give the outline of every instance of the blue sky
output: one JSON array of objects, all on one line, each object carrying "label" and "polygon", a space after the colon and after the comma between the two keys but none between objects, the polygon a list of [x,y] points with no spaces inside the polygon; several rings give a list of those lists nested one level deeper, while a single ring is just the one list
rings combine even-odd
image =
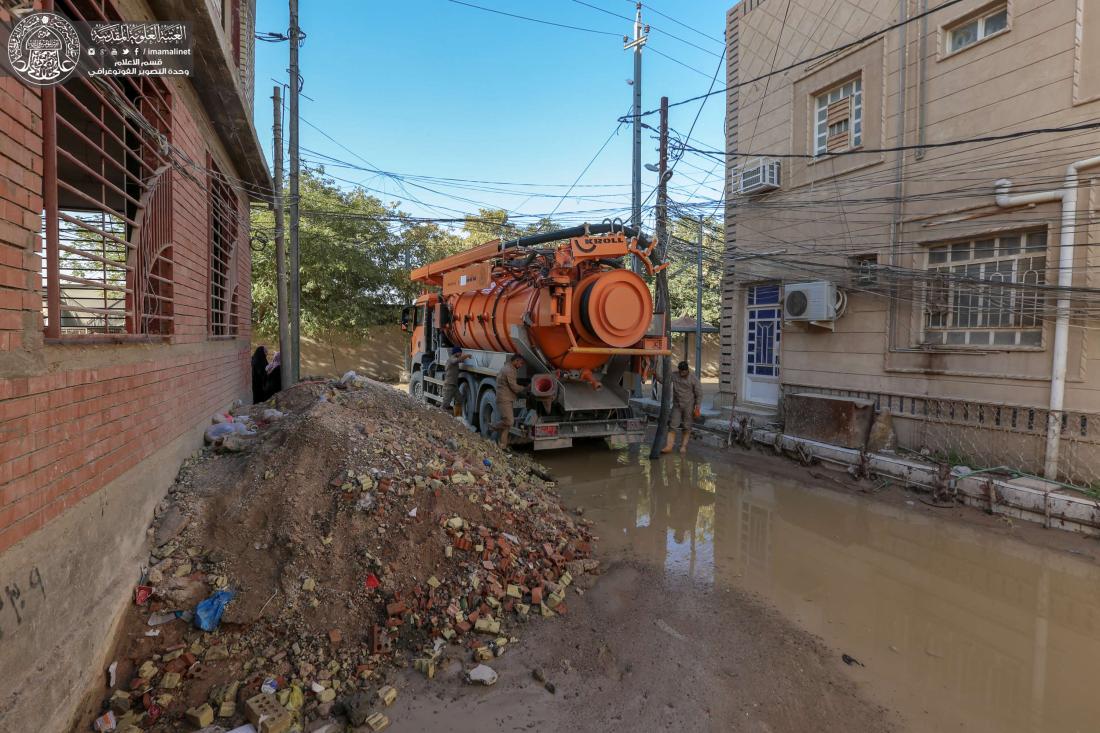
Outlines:
[{"label": "blue sky", "polygon": [[[403,174],[539,184],[525,187],[484,186],[496,190],[471,190],[436,181],[406,181],[404,191],[395,180],[365,171],[327,167],[330,174],[382,191],[380,199],[401,201],[403,209],[417,215],[442,216],[475,211],[480,203],[528,214],[550,212],[563,194],[615,128],[617,118],[630,109],[633,62],[620,37],[570,30],[497,15],[443,0],[416,0],[400,3],[371,0],[301,0],[300,25],[308,35],[300,52],[304,85],[301,115],[339,143],[302,124],[301,147],[360,165]],[[706,92],[721,56],[724,16],[731,0],[653,1],[652,9],[706,34],[709,38],[644,8],[642,17],[653,27],[644,57],[643,110],[656,109],[662,94],[674,101]],[[631,139],[629,126],[624,124],[572,193],[591,200],[569,199],[559,205],[567,220],[604,217],[576,212],[613,207],[629,212]],[[572,0],[469,0],[478,5],[544,20],[618,34],[631,34],[631,23]],[[256,127],[270,154],[272,79],[286,80],[288,44],[256,42]],[[722,171],[695,155],[678,167],[672,197],[706,199],[720,195]],[[724,97],[716,94],[705,103],[692,140],[721,147]],[[286,31],[289,17],[285,0],[258,0],[257,31]],[[700,107],[696,102],[673,109],[670,126],[686,133]],[[588,4],[632,19],[635,5],[628,0],[584,0]],[[643,162],[656,162],[656,143],[647,131],[643,137]],[[648,193],[657,175],[643,171],[643,195]],[[693,71],[657,54],[658,50],[699,71]],[[714,88],[723,87],[724,67]],[[319,156],[302,151],[305,161]],[[670,33],[702,48],[671,38]],[[656,114],[646,121],[656,126]]]}]

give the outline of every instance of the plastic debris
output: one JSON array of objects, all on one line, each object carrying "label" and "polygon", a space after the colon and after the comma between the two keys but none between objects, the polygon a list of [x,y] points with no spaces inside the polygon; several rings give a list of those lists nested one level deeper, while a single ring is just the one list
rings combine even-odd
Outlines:
[{"label": "plastic debris", "polygon": [[152,613],[148,620],[148,626],[158,626],[178,619],[182,619],[189,622],[193,616],[193,612],[189,610],[177,610],[175,611]]},{"label": "plastic debris", "polygon": [[256,435],[256,431],[249,428],[245,423],[237,422],[230,422],[228,423],[219,423],[212,425],[205,430],[204,437],[207,443],[211,443],[230,435],[237,435],[252,436]]},{"label": "plastic debris", "polygon": [[495,684],[498,678],[497,673],[491,668],[484,664],[480,664],[475,667],[466,673],[467,682],[473,683],[477,683],[488,686]]},{"label": "plastic debris", "polygon": [[95,730],[104,733],[116,730],[117,726],[117,719],[113,711],[108,711],[94,721],[93,726]]},{"label": "plastic debris", "polygon": [[195,610],[194,617],[195,625],[202,630],[208,632],[214,631],[220,623],[226,605],[235,595],[234,591],[226,590],[217,592],[198,604]]},{"label": "plastic debris", "polygon": [[267,678],[261,686],[261,691],[265,694],[273,694],[279,689],[277,681],[272,678]]}]

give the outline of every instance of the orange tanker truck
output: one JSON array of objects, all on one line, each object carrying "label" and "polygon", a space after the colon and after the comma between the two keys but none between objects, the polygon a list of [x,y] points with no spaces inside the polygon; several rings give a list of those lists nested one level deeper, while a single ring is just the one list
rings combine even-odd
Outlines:
[{"label": "orange tanker truck", "polygon": [[523,355],[527,365],[519,376],[530,388],[515,406],[515,422],[509,437],[512,444],[531,443],[536,450],[570,447],[577,438],[604,438],[612,448],[643,440],[645,420],[630,404],[628,387],[634,374],[646,374],[656,356],[669,354],[661,318],[654,316],[651,294],[644,278],[624,266],[624,259],[635,255],[650,276],[667,265],[653,263],[653,244],[618,222],[605,222],[488,243],[415,269],[409,277],[426,289],[402,314],[402,328],[411,333],[409,394],[428,403],[441,404],[445,366],[451,347],[460,346],[471,358],[462,363],[456,403],[466,421],[490,438],[497,422],[495,377],[511,354]]}]

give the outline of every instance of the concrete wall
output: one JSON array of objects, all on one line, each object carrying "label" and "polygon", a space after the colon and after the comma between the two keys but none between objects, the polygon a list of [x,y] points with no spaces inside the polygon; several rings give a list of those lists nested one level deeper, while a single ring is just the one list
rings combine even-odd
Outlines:
[{"label": "concrete wall", "polygon": [[[43,336],[40,221],[43,208],[43,119],[39,91],[0,76],[0,430],[0,586],[7,590],[0,600],[0,729],[45,732],[68,730],[77,699],[102,672],[111,632],[139,576],[152,509],[168,489],[182,459],[201,444],[201,432],[213,412],[249,395],[250,271],[247,224],[242,229],[232,257],[231,280],[236,286],[239,335],[235,338],[209,338],[209,198],[203,171],[208,153],[228,176],[239,176],[189,80],[171,79],[172,143],[195,165],[173,173],[171,276],[175,317],[172,334],[122,344],[77,337],[48,342]],[[247,196],[239,192],[239,220],[247,223]],[[125,17],[152,18],[147,7],[129,14]],[[0,22],[10,24],[11,18],[0,10]]]},{"label": "concrete wall", "polygon": [[[301,371],[302,376],[338,377],[350,370],[380,381],[397,382],[408,377],[405,365],[409,337],[396,324],[367,327],[357,334],[342,333],[319,338],[302,338]],[[253,348],[261,343],[268,346],[270,353],[278,349],[278,340],[256,337],[253,343]]]},{"label": "concrete wall", "polygon": [[[306,376],[338,377],[350,370],[381,381],[398,382],[408,378],[405,363],[408,346],[408,337],[396,324],[368,327],[358,334],[337,334],[320,339],[304,338],[302,345],[302,374]],[[713,378],[718,375],[720,345],[718,334],[703,334],[703,377]],[[687,359],[694,369],[694,334],[674,334],[672,351],[675,361],[684,358],[686,341]],[[277,339],[255,337],[251,348],[264,344],[272,351],[277,349]]]},{"label": "concrete wall", "polygon": [[[701,378],[713,378],[718,376],[720,359],[720,343],[719,334],[713,333],[703,333],[702,370]],[[674,363],[686,358],[694,371],[695,359],[695,334],[673,334],[672,343],[672,350]]]},{"label": "concrete wall", "polygon": [[[728,197],[727,238],[740,255],[786,249],[786,261],[766,257],[737,264],[723,286],[723,390],[741,393],[745,286],[755,282],[832,280],[848,288],[850,306],[834,332],[786,324],[782,341],[782,383],[1043,407],[1048,402],[1053,318],[1046,322],[1040,347],[971,349],[923,346],[924,290],[903,281],[894,292],[884,283],[868,285],[857,282],[850,258],[864,255],[901,268],[924,269],[929,245],[966,238],[1034,230],[1047,232],[1047,281],[1056,280],[1060,204],[1003,210],[993,204],[993,182],[1007,177],[1028,191],[1058,188],[1069,162],[1100,154],[1100,132],[1096,130],[935,149],[782,160],[784,187],[774,193]],[[855,47],[738,88],[727,101],[727,150],[787,155],[811,152],[813,95],[857,74],[863,79],[864,149],[886,148],[1095,121],[1100,114],[1100,68],[1086,62],[1100,40],[1100,15],[1082,0],[1010,0],[1008,30],[951,55],[945,51],[948,26],[994,4],[984,0],[969,0]],[[754,0],[737,5],[728,13],[730,79],[751,79],[836,47],[921,12],[917,0],[791,0]],[[1066,407],[1083,411],[1100,411],[1100,368],[1090,324],[1077,319],[1071,329]],[[1100,235],[1095,213],[1100,203],[1100,184],[1096,170],[1084,172],[1075,241],[1074,286],[1094,286],[1098,254],[1089,247]],[[737,157],[732,155],[728,183],[735,181]]]}]

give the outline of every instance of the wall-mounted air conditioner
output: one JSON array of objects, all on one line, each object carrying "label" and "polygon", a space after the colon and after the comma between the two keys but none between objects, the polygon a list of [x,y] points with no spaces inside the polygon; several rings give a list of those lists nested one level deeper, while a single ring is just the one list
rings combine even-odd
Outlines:
[{"label": "wall-mounted air conditioner", "polygon": [[763,158],[747,163],[742,169],[738,181],[738,193],[747,195],[771,191],[780,188],[781,182],[781,175],[780,162],[776,160]]},{"label": "wall-mounted air conditioner", "polygon": [[784,284],[783,316],[786,321],[834,321],[838,316],[837,309],[840,301],[836,285],[826,281]]}]

